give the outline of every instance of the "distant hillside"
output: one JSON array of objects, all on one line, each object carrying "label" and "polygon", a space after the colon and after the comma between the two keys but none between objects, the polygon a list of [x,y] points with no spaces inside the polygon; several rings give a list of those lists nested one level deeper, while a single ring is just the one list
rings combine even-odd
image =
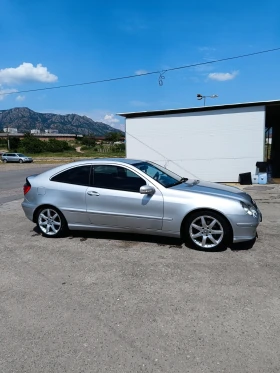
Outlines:
[{"label": "distant hillside", "polygon": [[28,132],[33,129],[39,129],[42,131],[51,129],[58,130],[58,132],[64,134],[68,133],[75,134],[93,135],[98,136],[103,136],[110,132],[123,132],[101,122],[96,122],[86,116],[82,116],[75,114],[62,115],[49,113],[38,113],[25,107],[20,108],[15,108],[7,110],[0,110],[0,130],[9,126],[13,128],[17,128],[18,132]]}]

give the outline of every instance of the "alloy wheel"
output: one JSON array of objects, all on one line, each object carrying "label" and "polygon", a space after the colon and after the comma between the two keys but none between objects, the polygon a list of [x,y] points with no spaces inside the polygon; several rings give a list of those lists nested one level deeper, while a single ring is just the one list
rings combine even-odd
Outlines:
[{"label": "alloy wheel", "polygon": [[43,233],[49,236],[55,235],[60,231],[62,223],[61,219],[59,215],[55,210],[48,208],[41,211],[38,217],[38,224],[40,228]]},{"label": "alloy wheel", "polygon": [[197,245],[202,248],[214,248],[220,244],[223,239],[224,235],[224,230],[222,224],[218,220],[218,219],[207,215],[203,215],[196,218],[192,221],[189,228],[189,232],[191,240]]}]

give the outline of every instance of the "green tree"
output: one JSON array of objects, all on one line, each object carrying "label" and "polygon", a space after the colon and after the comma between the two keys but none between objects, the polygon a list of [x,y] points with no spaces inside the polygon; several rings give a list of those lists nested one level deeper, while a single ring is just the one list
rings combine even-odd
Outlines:
[{"label": "green tree", "polygon": [[116,144],[118,145],[114,145],[113,150],[120,153],[124,153],[125,151],[125,144]]},{"label": "green tree", "polygon": [[89,147],[95,147],[96,143],[96,139],[94,137],[84,136],[82,139],[81,143],[86,146]]},{"label": "green tree", "polygon": [[107,141],[113,142],[120,141],[122,137],[122,134],[119,132],[110,132],[106,134],[105,139]]},{"label": "green tree", "polygon": [[72,149],[67,142],[68,141],[62,141],[55,139],[50,139],[46,142],[45,143],[45,151],[52,152],[63,152],[63,151]]},{"label": "green tree", "polygon": [[5,138],[0,138],[0,146],[8,147],[7,146],[7,139]]},{"label": "green tree", "polygon": [[45,150],[45,147],[44,142],[39,139],[28,133],[27,132],[24,136],[23,140],[21,140],[20,147],[21,148],[23,152],[30,153],[40,153]]},{"label": "green tree", "polygon": [[9,138],[10,150],[16,152],[20,146],[20,142],[21,142],[20,138],[16,137],[11,137]]}]

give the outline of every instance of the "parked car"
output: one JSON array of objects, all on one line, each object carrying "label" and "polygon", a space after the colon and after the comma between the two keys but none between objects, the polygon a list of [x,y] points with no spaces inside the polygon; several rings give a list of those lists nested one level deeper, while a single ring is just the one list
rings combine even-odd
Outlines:
[{"label": "parked car", "polygon": [[33,160],[32,158],[25,155],[21,153],[3,153],[1,158],[4,163],[10,162],[25,163],[29,163],[33,162]]},{"label": "parked car", "polygon": [[256,204],[249,195],[237,188],[219,184],[183,178],[161,166],[149,161],[126,159],[94,159],[81,161],[57,167],[40,174],[27,177],[24,187],[24,199],[22,206],[27,218],[36,223],[43,236],[48,237],[59,237],[63,235],[69,230],[82,230],[128,232],[176,237],[181,237],[188,244],[200,249],[219,249],[226,246],[230,243],[252,240],[256,237],[256,228],[263,217]]}]

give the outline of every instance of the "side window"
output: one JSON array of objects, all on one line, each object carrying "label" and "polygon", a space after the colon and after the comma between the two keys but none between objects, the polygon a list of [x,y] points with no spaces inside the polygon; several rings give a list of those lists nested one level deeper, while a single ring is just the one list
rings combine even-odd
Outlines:
[{"label": "side window", "polygon": [[51,181],[63,183],[79,185],[87,186],[91,185],[89,183],[91,166],[90,165],[86,165],[84,166],[80,166],[73,168],[67,170],[58,174],[51,178]]},{"label": "side window", "polygon": [[93,184],[95,187],[133,192],[139,192],[140,187],[147,184],[143,179],[133,172],[123,167],[118,166],[100,165],[96,165],[93,169]]}]

